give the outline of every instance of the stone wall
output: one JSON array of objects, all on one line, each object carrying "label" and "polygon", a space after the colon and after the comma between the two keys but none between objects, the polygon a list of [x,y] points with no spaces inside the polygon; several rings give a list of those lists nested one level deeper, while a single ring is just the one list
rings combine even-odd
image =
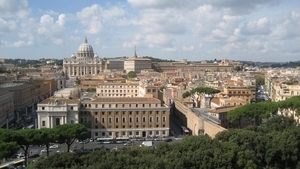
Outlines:
[{"label": "stone wall", "polygon": [[199,116],[190,110],[190,105],[185,105],[179,101],[177,100],[174,101],[175,108],[173,112],[175,117],[180,120],[180,122],[190,130],[192,135],[197,135],[206,134],[210,136],[211,137],[215,137],[216,134],[220,132],[225,131],[226,129],[222,127]]}]

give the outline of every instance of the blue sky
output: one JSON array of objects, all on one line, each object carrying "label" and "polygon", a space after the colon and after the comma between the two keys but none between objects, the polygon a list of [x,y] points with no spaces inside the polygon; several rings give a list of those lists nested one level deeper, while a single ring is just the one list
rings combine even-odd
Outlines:
[{"label": "blue sky", "polygon": [[76,52],[85,36],[93,47],[95,52],[102,58],[107,58],[132,55],[136,46],[138,56],[151,56],[157,58],[179,60],[186,59],[194,61],[221,59],[259,61],[275,61],[275,62],[300,60],[300,0],[294,0],[185,0],[121,0],[117,1],[109,0],[53,0],[49,1],[35,0],[0,0],[0,58],[25,58],[29,59],[52,58],[60,59],[69,57]]}]

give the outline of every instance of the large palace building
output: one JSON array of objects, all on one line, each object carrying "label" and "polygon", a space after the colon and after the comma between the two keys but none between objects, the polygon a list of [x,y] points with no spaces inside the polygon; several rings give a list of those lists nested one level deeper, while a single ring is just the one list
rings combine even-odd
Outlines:
[{"label": "large palace building", "polygon": [[78,51],[76,57],[73,53],[70,58],[65,58],[63,61],[63,69],[66,74],[70,77],[79,76],[91,75],[98,74],[103,71],[104,63],[102,59],[98,57],[98,55],[93,53],[93,47],[89,44],[88,43],[87,39],[85,38],[83,43],[79,46]]}]

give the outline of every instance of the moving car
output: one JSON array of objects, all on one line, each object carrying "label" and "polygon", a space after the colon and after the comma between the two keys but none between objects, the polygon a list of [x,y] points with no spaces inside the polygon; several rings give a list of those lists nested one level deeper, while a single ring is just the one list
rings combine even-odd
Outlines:
[{"label": "moving car", "polygon": [[33,154],[28,157],[30,158],[34,158],[39,157],[39,154]]}]

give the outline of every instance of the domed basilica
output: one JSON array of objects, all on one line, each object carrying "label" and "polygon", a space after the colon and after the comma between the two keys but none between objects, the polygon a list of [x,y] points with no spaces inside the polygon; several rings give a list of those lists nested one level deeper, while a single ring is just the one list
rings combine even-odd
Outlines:
[{"label": "domed basilica", "polygon": [[99,58],[97,54],[94,54],[93,47],[89,44],[88,43],[87,39],[85,38],[83,42],[79,47],[78,49],[77,56],[73,54],[72,54],[70,58],[65,58],[63,61],[63,69],[66,75],[70,77],[79,76],[91,75],[98,74],[103,71],[103,67],[104,61],[100,58]]}]

